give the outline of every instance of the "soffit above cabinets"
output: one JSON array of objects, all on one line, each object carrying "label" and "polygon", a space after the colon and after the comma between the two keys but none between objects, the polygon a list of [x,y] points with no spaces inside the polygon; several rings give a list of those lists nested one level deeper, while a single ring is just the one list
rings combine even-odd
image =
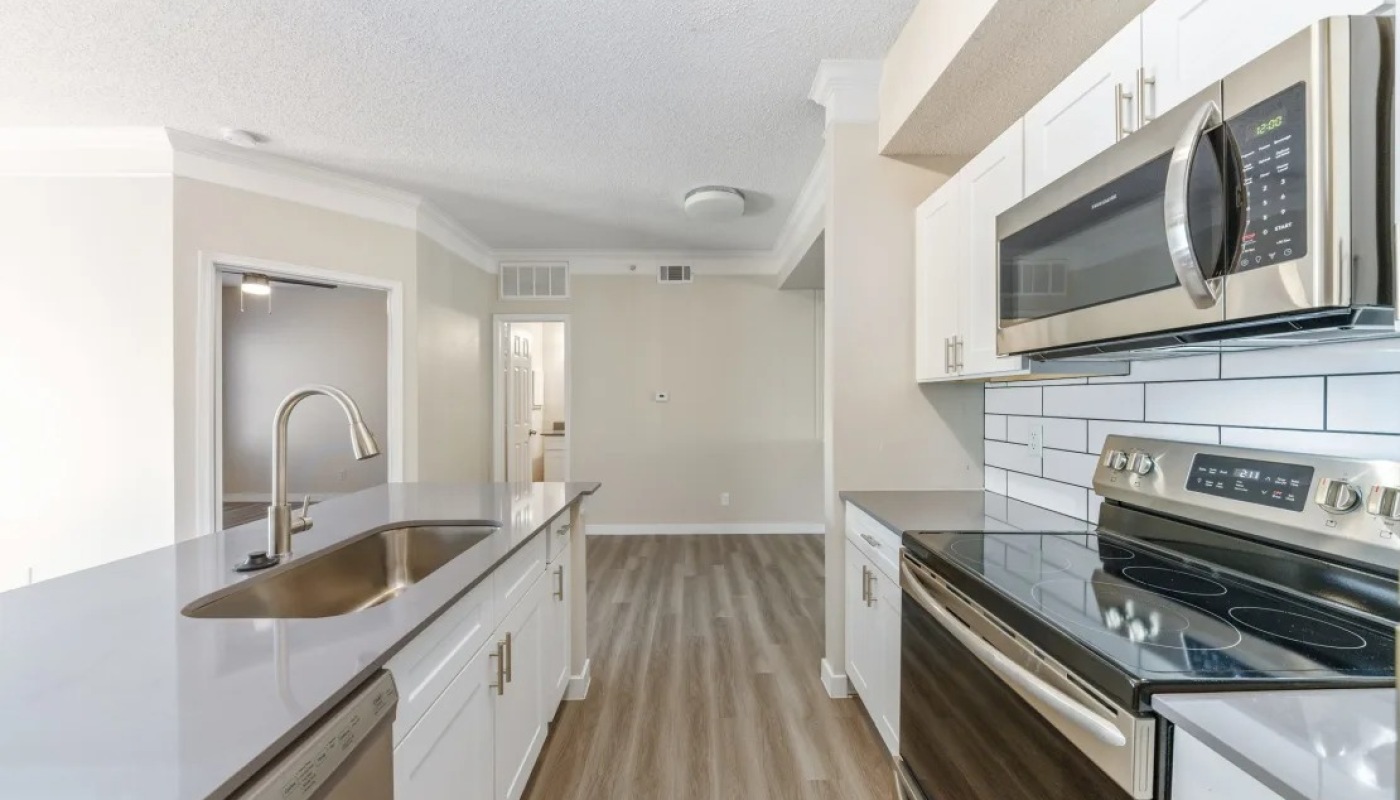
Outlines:
[{"label": "soffit above cabinets", "polygon": [[880,148],[884,156],[971,156],[977,154],[1075,68],[1150,4],[1152,0],[1087,0],[1069,4],[1056,0],[922,0],[885,59],[880,102]]}]

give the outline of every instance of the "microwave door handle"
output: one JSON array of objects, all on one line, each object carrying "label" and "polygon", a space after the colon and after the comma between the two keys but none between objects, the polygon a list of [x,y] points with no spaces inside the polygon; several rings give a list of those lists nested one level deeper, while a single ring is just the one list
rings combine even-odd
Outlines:
[{"label": "microwave door handle", "polygon": [[1165,231],[1170,258],[1177,278],[1198,309],[1209,309],[1218,303],[1223,281],[1219,278],[1207,278],[1196,256],[1189,224],[1189,187],[1191,168],[1199,145],[1206,132],[1223,121],[1220,107],[1213,101],[1206,101],[1193,116],[1172,153],[1166,177],[1164,203]]},{"label": "microwave door handle", "polygon": [[1128,743],[1125,734],[1110,722],[1019,665],[970,630],[939,602],[932,595],[924,586],[917,572],[907,560],[901,560],[901,586],[912,598],[982,662],[1009,683],[1026,691],[1104,744],[1115,747],[1123,747]]}]

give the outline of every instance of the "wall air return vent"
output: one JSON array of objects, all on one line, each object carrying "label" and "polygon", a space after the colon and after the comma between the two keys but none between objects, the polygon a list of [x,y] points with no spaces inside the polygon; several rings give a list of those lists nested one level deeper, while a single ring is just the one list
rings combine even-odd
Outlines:
[{"label": "wall air return vent", "polygon": [[570,276],[569,265],[563,262],[543,263],[507,263],[500,264],[500,298],[504,300],[521,299],[567,299],[569,295],[569,284]]},{"label": "wall air return vent", "polygon": [[664,265],[659,267],[658,278],[658,282],[663,283],[681,283],[688,284],[693,282],[692,269],[690,265]]}]

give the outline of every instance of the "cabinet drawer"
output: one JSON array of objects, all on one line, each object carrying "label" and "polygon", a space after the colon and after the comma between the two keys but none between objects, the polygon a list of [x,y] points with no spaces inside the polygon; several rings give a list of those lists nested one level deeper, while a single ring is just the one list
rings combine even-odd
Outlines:
[{"label": "cabinet drawer", "polygon": [[545,571],[548,540],[552,537],[549,531],[544,530],[534,536],[494,572],[495,604],[498,615],[503,618],[514,608]]},{"label": "cabinet drawer", "polygon": [[897,583],[898,579],[898,560],[901,543],[900,535],[884,526],[868,514],[854,505],[847,502],[846,509],[846,535],[865,556],[870,560],[872,565]]},{"label": "cabinet drawer", "polygon": [[494,610],[493,573],[454,604],[441,616],[416,636],[386,663],[401,694],[393,730],[393,739],[396,745],[410,731],[436,699],[442,694],[453,679],[487,641],[497,622]]},{"label": "cabinet drawer", "polygon": [[567,510],[550,523],[547,533],[547,561],[551,564],[555,563],[567,550],[572,539],[571,534],[571,512]]}]

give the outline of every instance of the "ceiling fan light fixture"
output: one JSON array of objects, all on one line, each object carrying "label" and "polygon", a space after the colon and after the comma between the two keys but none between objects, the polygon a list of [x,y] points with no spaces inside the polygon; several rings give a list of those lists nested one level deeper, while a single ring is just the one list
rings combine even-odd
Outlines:
[{"label": "ceiling fan light fixture", "polygon": [[246,273],[241,276],[240,288],[243,294],[262,296],[270,295],[271,289],[269,278],[265,275],[253,273]]},{"label": "ceiling fan light fixture", "polygon": [[741,217],[745,210],[746,198],[740,190],[725,186],[702,186],[687,192],[683,203],[686,214],[691,218],[711,222],[728,221]]}]

